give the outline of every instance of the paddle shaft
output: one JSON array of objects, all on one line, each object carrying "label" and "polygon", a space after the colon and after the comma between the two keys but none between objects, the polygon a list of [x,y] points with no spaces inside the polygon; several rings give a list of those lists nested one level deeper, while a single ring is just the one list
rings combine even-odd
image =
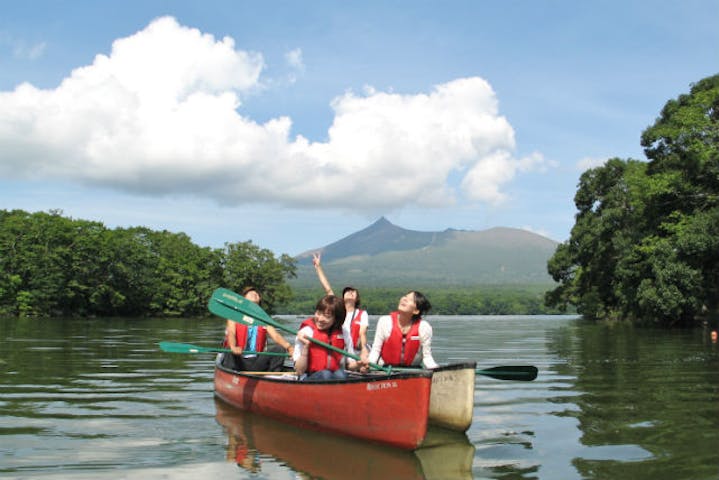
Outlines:
[{"label": "paddle shaft", "polygon": [[[237,322],[248,324],[244,317],[245,314],[255,320],[296,336],[297,331],[277,322],[273,319],[259,306],[236,293],[229,290],[220,288],[214,291],[210,301],[209,308],[211,312]],[[336,352],[353,359],[360,360],[359,356],[334,346],[311,337],[306,337],[310,341],[325,348]],[[370,362],[369,366],[390,374],[392,370]],[[225,308],[217,308],[217,306],[223,307]]]},{"label": "paddle shaft", "polygon": [[[171,342],[160,342],[159,345],[162,350],[171,353],[232,353],[232,350],[228,348],[221,348],[203,347],[191,344]],[[288,356],[288,353],[278,352],[261,351],[257,352],[243,352],[241,355],[255,355],[278,356]]]}]

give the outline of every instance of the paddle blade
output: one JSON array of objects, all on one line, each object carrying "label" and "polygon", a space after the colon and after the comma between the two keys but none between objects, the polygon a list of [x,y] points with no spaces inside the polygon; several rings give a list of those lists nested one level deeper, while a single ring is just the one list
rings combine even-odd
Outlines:
[{"label": "paddle blade", "polygon": [[532,381],[537,378],[538,370],[535,366],[500,366],[487,369],[477,370],[476,373],[482,375],[501,380],[522,381]]},{"label": "paddle blade", "polygon": [[210,305],[213,303],[222,305],[235,311],[243,313],[248,316],[266,323],[272,324],[274,321],[260,306],[238,294],[228,289],[222,288],[217,288],[212,295]]},{"label": "paddle blade", "polygon": [[[241,323],[251,326],[256,324],[258,319],[246,315],[241,311],[233,307],[231,303],[224,299],[216,298],[213,296],[210,300],[208,307],[210,311],[219,317],[225,318],[234,322]],[[259,322],[264,324],[267,322]]]}]

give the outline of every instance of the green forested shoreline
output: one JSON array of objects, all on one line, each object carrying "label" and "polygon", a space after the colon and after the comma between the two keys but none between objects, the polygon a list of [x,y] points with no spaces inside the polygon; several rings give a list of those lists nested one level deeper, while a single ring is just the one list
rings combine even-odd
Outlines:
[{"label": "green forested shoreline", "polygon": [[50,317],[73,316],[190,316],[207,315],[207,301],[213,290],[219,286],[240,290],[247,285],[255,285],[263,291],[265,305],[270,309],[290,298],[291,291],[285,280],[295,272],[294,260],[286,254],[276,258],[270,250],[260,248],[251,242],[229,243],[220,249],[196,246],[186,234],[152,230],[142,227],[108,229],[102,223],[63,217],[61,211],[29,213],[21,210],[0,211],[0,316],[27,316]]}]

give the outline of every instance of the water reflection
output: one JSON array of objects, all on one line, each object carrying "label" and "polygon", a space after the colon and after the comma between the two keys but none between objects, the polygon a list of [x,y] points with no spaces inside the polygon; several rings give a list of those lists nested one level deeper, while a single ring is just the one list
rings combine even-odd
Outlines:
[{"label": "water reflection", "polygon": [[286,465],[306,478],[339,479],[369,479],[374,478],[468,480],[472,478],[472,463],[475,449],[464,434],[431,428],[421,448],[413,452],[409,452],[332,435],[305,430],[254,414],[243,412],[215,398],[216,419],[227,434],[226,459],[249,473],[262,473],[263,461],[273,459]]},{"label": "water reflection", "polygon": [[[696,432],[710,432],[717,423],[719,410],[716,403],[719,374],[716,351],[700,330],[667,332],[663,330],[637,329],[627,325],[583,325],[579,328],[569,327],[552,331],[547,347],[565,362],[554,367],[557,374],[565,377],[569,384],[555,390],[558,394],[549,401],[560,404],[572,403],[572,410],[557,414],[576,420],[578,432],[573,465],[583,478],[718,478],[719,468],[716,443],[698,441]],[[717,437],[714,433],[706,439]],[[706,368],[714,363],[715,368]]]}]

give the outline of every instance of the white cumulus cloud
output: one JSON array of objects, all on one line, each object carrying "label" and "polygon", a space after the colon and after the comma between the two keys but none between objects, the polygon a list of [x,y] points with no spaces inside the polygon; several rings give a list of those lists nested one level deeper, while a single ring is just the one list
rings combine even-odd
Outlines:
[{"label": "white cumulus cloud", "polygon": [[[359,95],[349,91],[331,100],[335,116],[325,142],[313,142],[300,135],[291,136],[292,120],[282,114],[262,124],[242,115],[242,98],[261,88],[260,77],[265,64],[261,54],[237,50],[231,37],[221,39],[181,25],[172,17],[162,17],[132,36],[116,40],[109,55],[98,54],[91,64],[76,69],[54,89],[39,89],[25,82],[11,91],[0,92],[0,176],[7,178],[56,178],[151,195],[190,194],[214,199],[224,204],[267,203],[298,207],[323,207],[376,210],[415,206],[443,206],[461,199],[497,203],[505,198],[501,187],[520,173],[546,168],[547,164],[539,153],[520,159],[514,157],[515,141],[512,126],[498,111],[496,96],[488,83],[479,77],[461,78],[436,86],[427,93],[404,94],[378,91],[370,87]],[[297,68],[304,68],[301,49],[288,53],[286,60]]]}]

